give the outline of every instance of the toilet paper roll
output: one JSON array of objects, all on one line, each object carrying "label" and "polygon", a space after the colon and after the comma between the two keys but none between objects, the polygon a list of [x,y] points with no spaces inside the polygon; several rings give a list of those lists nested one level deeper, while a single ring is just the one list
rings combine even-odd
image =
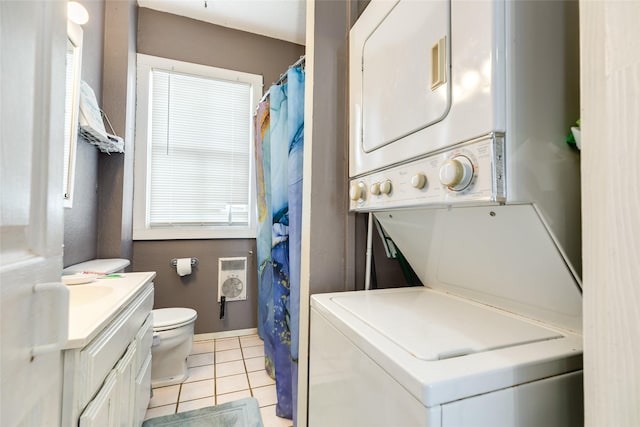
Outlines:
[{"label": "toilet paper roll", "polygon": [[189,275],[192,273],[191,264],[191,258],[178,258],[177,261],[176,269],[179,276],[184,276]]}]

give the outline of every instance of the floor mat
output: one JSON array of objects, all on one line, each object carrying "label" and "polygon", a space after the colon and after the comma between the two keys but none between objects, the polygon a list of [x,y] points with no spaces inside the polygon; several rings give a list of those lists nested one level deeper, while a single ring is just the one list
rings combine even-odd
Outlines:
[{"label": "floor mat", "polygon": [[215,406],[148,419],[143,423],[143,427],[156,427],[177,426],[200,427],[263,427],[258,401],[252,397],[242,399],[222,404]]}]

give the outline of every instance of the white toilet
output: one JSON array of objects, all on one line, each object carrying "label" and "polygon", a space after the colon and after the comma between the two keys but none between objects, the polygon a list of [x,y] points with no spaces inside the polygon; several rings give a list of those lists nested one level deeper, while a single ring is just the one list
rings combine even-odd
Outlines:
[{"label": "white toilet", "polygon": [[130,261],[126,259],[121,259],[115,258],[113,259],[95,259],[69,266],[62,271],[62,275],[69,275],[85,273],[99,273],[110,274],[123,272],[126,267],[130,265]]},{"label": "white toilet", "polygon": [[188,377],[187,366],[187,358],[192,348],[194,329],[194,323],[197,317],[197,311],[187,308],[164,308],[153,310],[153,331],[151,384],[153,388],[182,383]]},{"label": "white toilet", "polygon": [[[191,350],[194,332],[194,323],[197,317],[197,311],[187,308],[164,308],[153,310],[153,331],[151,383],[153,388],[182,383],[188,376],[186,360]],[[96,259],[69,266],[63,270],[63,275],[68,275],[86,272],[110,274],[123,272],[130,263],[128,259]]]}]

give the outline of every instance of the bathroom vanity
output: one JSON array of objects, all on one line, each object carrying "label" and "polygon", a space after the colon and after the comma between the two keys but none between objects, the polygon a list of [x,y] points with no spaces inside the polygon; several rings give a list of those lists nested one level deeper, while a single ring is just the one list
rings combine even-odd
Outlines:
[{"label": "bathroom vanity", "polygon": [[69,337],[63,358],[63,404],[61,425],[86,427],[101,426],[141,426],[150,399],[151,349],[153,335],[151,311],[153,307],[154,290],[152,281],[156,272],[122,273],[119,278],[99,278],[88,284],[69,286],[70,295],[69,312]]}]

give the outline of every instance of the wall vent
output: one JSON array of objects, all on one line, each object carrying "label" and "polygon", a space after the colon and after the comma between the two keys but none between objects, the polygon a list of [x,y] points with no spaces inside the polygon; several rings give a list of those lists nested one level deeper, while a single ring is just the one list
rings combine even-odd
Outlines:
[{"label": "wall vent", "polygon": [[218,302],[220,302],[220,297],[225,295],[226,302],[233,301],[246,300],[246,277],[247,257],[230,257],[226,258],[219,258],[218,273],[219,273],[218,282]]}]

